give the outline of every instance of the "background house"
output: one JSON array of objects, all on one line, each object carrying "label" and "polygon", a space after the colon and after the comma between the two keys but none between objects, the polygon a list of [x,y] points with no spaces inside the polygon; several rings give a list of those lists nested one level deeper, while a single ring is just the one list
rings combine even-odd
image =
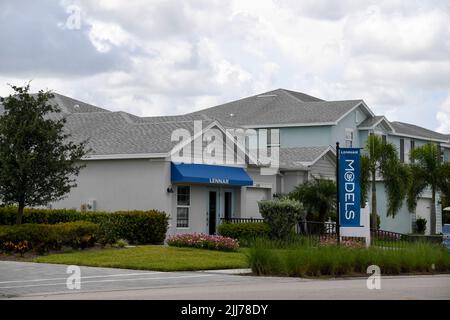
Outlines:
[{"label": "background house", "polygon": [[[202,115],[230,122],[243,127],[269,131],[275,129],[279,129],[279,141],[268,141],[269,144],[276,144],[280,146],[280,150],[287,148],[319,148],[327,146],[334,148],[336,142],[345,147],[364,147],[369,135],[380,135],[386,141],[392,142],[397,148],[401,162],[409,162],[409,153],[411,149],[429,142],[437,143],[441,148],[444,161],[449,161],[449,136],[438,133],[415,125],[399,122],[390,122],[383,116],[376,116],[362,100],[326,101],[303,93],[282,89],[271,91],[195,112],[190,115]],[[437,232],[441,232],[441,211],[439,199],[432,205],[429,191],[422,194],[415,212],[411,214],[404,205],[394,218],[387,216],[386,198],[382,181],[380,180],[377,187],[377,204],[382,229],[404,233],[412,232],[416,217],[425,217],[429,222],[430,206],[435,205],[437,209]],[[283,192],[287,193],[293,189],[294,184],[287,184]],[[300,184],[308,179],[297,179]]]}]

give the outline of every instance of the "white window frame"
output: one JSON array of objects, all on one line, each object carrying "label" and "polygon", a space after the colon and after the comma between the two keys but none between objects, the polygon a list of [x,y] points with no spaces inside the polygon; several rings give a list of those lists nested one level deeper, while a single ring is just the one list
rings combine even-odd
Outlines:
[{"label": "white window frame", "polygon": [[[354,147],[353,146],[354,136],[354,129],[352,128],[346,128],[345,131],[345,147],[350,148]],[[352,134],[351,135],[351,139],[348,139],[348,133]],[[348,143],[349,141],[349,145]]]},{"label": "white window frame", "polygon": [[[179,185],[178,187],[177,185],[176,200],[176,228],[179,229],[189,229],[190,215],[191,194],[191,187],[186,185]],[[178,204],[178,199],[179,189],[180,187],[185,188],[187,187],[189,191],[188,205],[182,205]],[[179,226],[178,221],[178,208],[187,208],[187,226]]]},{"label": "white window frame", "polygon": [[[278,128],[270,128],[268,129],[267,130],[267,148],[274,147],[280,146],[280,132]],[[278,141],[277,142],[273,142],[272,139],[272,130],[278,130],[278,135],[276,135],[278,139]]]}]

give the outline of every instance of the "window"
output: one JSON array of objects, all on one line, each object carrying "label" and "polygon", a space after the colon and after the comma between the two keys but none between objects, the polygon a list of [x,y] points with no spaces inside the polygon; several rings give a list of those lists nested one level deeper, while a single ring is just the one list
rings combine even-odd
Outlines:
[{"label": "window", "polygon": [[405,150],[404,145],[404,139],[400,139],[400,155],[399,153],[400,158],[400,162],[403,163],[404,163],[404,148]]},{"label": "window", "polygon": [[[412,152],[415,147],[415,142],[412,138],[410,141],[410,153]],[[411,163],[414,163],[414,159],[411,159],[411,156],[410,159]]]},{"label": "window", "polygon": [[414,144],[413,141],[409,141],[402,138],[400,140],[400,150],[399,155],[401,164],[402,163],[409,163],[410,161],[410,152],[411,148],[414,148]]},{"label": "window", "polygon": [[190,198],[190,187],[188,186],[178,186],[177,189],[177,228],[188,228],[189,226],[189,220]]},{"label": "window", "polygon": [[353,129],[348,128],[346,129],[345,130],[345,147],[350,148],[354,147],[353,146],[353,139],[354,133]]},{"label": "window", "polygon": [[279,129],[268,129],[267,132],[267,144],[269,147],[272,146],[279,146],[280,144]]},{"label": "window", "polygon": [[405,163],[409,163],[410,161],[410,139],[408,142],[408,139],[405,139],[404,142],[404,161]]},{"label": "window", "polygon": [[385,135],[380,136],[382,137],[382,143],[385,144],[387,143],[387,136]]}]

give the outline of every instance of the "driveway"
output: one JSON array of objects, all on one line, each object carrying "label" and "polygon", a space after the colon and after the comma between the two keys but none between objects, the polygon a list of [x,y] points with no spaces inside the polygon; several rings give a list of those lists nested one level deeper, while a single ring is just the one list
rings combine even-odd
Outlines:
[{"label": "driveway", "polygon": [[191,300],[200,299],[214,300],[278,299],[450,299],[450,275],[381,277],[381,290],[368,290],[366,286],[366,278],[336,279],[327,279],[323,280],[275,277],[260,277],[226,274],[215,271],[205,272],[159,272],[104,268],[81,267],[81,289],[67,289],[66,281],[69,274],[66,273],[67,265],[58,265],[0,261],[0,299],[7,299],[187,299]]}]

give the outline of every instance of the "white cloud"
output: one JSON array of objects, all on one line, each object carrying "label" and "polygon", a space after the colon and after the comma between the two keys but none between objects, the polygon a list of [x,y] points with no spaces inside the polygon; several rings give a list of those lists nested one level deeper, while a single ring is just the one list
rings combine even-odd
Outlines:
[{"label": "white cloud", "polygon": [[[247,0],[149,1],[144,0],[112,1],[63,0],[61,5],[51,1],[44,1],[34,10],[19,10],[21,1],[4,0],[0,6],[3,16],[0,27],[10,26],[14,32],[0,34],[1,43],[11,44],[0,51],[0,95],[7,91],[6,82],[21,83],[32,78],[35,88],[48,87],[68,95],[115,110],[123,110],[142,115],[154,115],[184,113],[279,87],[296,90],[330,100],[363,98],[377,114],[386,114],[390,119],[411,122],[449,132],[450,107],[442,103],[450,92],[450,7],[447,0],[426,1],[394,0],[337,1]],[[57,26],[68,16],[64,9],[73,3],[82,9],[82,28],[78,31],[62,30]],[[38,24],[46,27],[32,29]]]},{"label": "white cloud", "polygon": [[440,106],[439,110],[437,114],[436,118],[439,124],[439,126],[436,130],[442,133],[446,133],[446,134],[450,133],[450,93]]}]

